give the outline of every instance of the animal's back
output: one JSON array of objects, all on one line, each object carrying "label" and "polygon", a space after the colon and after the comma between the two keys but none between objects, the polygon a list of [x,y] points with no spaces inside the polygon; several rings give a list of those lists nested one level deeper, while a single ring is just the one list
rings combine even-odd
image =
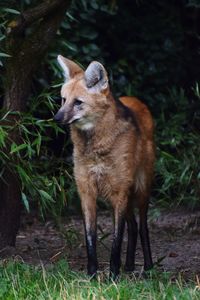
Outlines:
[{"label": "animal's back", "polygon": [[132,111],[133,111],[135,115],[138,122],[139,127],[142,132],[148,140],[153,140],[153,136],[154,126],[153,120],[150,112],[146,105],[136,98],[134,97],[124,96],[126,97],[120,97],[119,100]]},{"label": "animal's back", "polygon": [[137,121],[137,124],[140,130],[141,135],[140,146],[138,152],[134,154],[133,158],[135,162],[138,156],[138,161],[137,174],[134,182],[135,190],[140,191],[148,194],[150,189],[153,176],[153,167],[155,159],[155,150],[153,134],[154,129],[154,125],[152,117],[150,112],[146,105],[136,98],[134,97],[120,97],[120,101],[133,112],[135,117]]}]

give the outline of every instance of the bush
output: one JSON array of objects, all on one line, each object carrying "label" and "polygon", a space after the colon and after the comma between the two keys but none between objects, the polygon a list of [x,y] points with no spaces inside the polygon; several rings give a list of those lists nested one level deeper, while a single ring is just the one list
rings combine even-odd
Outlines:
[{"label": "bush", "polygon": [[[176,207],[180,205],[185,205],[190,208],[193,208],[200,205],[199,201],[200,173],[199,167],[200,163],[199,150],[199,136],[194,127],[194,123],[198,121],[195,115],[191,116],[188,107],[188,100],[183,90],[172,89],[169,94],[168,100],[167,102],[169,107],[165,110],[162,111],[161,116],[157,119],[156,132],[157,156],[155,189],[159,204],[169,207]],[[171,112],[169,109],[170,106]]]},{"label": "bush", "polygon": [[[73,165],[70,160],[61,156],[55,156],[53,145],[53,139],[57,139],[60,133],[67,137],[65,130],[61,128],[51,119],[43,119],[34,117],[34,113],[42,106],[49,110],[55,110],[55,104],[49,94],[40,95],[39,105],[34,105],[29,113],[20,114],[11,112],[4,113],[2,112],[0,134],[0,148],[1,154],[0,158],[1,170],[1,179],[3,180],[5,166],[18,173],[21,182],[22,200],[25,207],[28,212],[30,211],[30,204],[39,203],[40,212],[43,216],[47,212],[54,216],[59,216],[70,202],[75,192],[74,186],[74,182],[71,170]],[[20,133],[19,143],[17,144],[10,140],[10,132],[15,130],[16,125]],[[11,115],[18,119],[15,125],[10,124],[10,117]],[[65,148],[68,149],[69,142],[65,138],[64,143]]]}]

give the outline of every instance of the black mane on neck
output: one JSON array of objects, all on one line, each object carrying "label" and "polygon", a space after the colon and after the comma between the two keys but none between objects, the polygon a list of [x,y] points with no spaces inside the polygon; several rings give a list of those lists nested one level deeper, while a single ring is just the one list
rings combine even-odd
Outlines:
[{"label": "black mane on neck", "polygon": [[119,117],[131,123],[135,128],[138,133],[140,133],[140,130],[137,119],[135,112],[131,110],[125,105],[120,101],[118,97],[113,97],[113,99],[117,108],[118,114],[119,112]]}]

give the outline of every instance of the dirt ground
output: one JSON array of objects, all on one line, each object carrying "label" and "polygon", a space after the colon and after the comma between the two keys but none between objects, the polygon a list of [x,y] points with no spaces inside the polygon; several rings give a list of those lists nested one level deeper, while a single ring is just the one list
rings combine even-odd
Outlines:
[{"label": "dirt ground", "polygon": [[[150,214],[149,228],[152,250],[153,260],[157,265],[158,269],[162,271],[170,271],[175,277],[181,274],[185,278],[195,278],[196,275],[200,276],[200,211],[196,212],[190,212],[180,210],[171,212],[160,212],[157,217]],[[17,237],[16,249],[12,252],[12,256],[16,259],[32,264],[37,265],[41,264],[46,265],[52,264],[63,258],[67,260],[72,270],[86,270],[86,251],[84,239],[83,223],[80,216],[73,216],[67,219],[59,231],[52,220],[45,223],[39,222],[38,219],[32,216],[26,216],[23,219],[21,228]],[[100,212],[98,216],[98,254],[100,270],[107,273],[109,266],[109,259],[112,237],[112,218],[109,211],[104,212]],[[143,264],[141,248],[139,238],[136,256],[136,271],[141,272]],[[127,237],[125,232],[122,256],[124,262]],[[0,252],[1,257],[7,256],[9,251]]]}]

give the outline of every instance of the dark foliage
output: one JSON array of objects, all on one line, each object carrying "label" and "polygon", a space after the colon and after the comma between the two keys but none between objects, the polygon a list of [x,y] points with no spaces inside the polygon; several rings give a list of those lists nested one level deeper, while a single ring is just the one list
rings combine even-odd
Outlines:
[{"label": "dark foliage", "polygon": [[[27,110],[29,114],[20,119],[21,133],[23,141],[20,145],[11,145],[10,156],[6,159],[3,153],[6,142],[7,132],[12,129],[6,126],[1,128],[0,138],[1,156],[1,164],[13,164],[13,155],[17,153],[20,160],[15,166],[23,183],[22,188],[22,199],[27,208],[30,199],[37,199],[39,194],[41,207],[60,214],[64,206],[77,202],[77,197],[71,171],[71,157],[72,147],[69,142],[68,133],[64,133],[49,121],[43,121],[51,118],[55,111],[55,103],[59,104],[59,93],[62,76],[56,61],[56,57],[59,53],[80,63],[85,67],[92,60],[98,60],[105,65],[109,73],[114,93],[118,96],[127,94],[139,97],[150,107],[155,119],[158,163],[157,161],[155,183],[152,201],[166,206],[184,204],[191,208],[199,205],[199,190],[200,170],[199,151],[200,97],[199,92],[200,70],[199,65],[200,7],[198,2],[182,0],[176,1],[138,1],[124,0],[112,1],[84,0],[73,2],[65,17],[57,34],[55,42],[51,44],[48,53],[35,73],[32,85],[32,91],[27,101]],[[2,42],[0,56],[2,63],[0,94],[2,101],[4,88],[3,83],[4,69],[9,59],[4,46],[5,36],[8,25],[13,21],[15,16],[26,8],[34,7],[39,1],[22,0],[17,2],[13,1],[6,1],[1,3],[2,16],[0,26],[0,37]]]}]

